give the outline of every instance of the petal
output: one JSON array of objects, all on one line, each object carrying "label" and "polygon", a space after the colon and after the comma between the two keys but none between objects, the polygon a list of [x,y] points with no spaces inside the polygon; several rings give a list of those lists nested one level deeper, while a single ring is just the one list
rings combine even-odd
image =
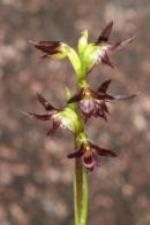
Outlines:
[{"label": "petal", "polygon": [[97,151],[95,152],[99,155],[104,156],[108,156],[115,157],[118,155],[116,153],[111,150],[102,148],[96,145],[91,143],[91,147]]},{"label": "petal", "polygon": [[107,120],[107,114],[109,114],[109,112],[106,104],[105,101],[101,100],[97,100],[96,104],[95,105],[95,109],[93,115],[93,116],[98,117],[102,117],[106,122]]},{"label": "petal", "polygon": [[106,93],[107,90],[109,86],[112,81],[113,80],[107,79],[109,80],[106,80],[102,83],[98,89],[98,92]]},{"label": "petal", "polygon": [[107,108],[106,104],[102,104],[104,105],[101,105],[101,107],[98,112],[97,115],[98,113],[98,117],[99,116],[105,120],[107,122],[108,121],[107,116],[107,114],[109,114],[108,108]]},{"label": "petal", "polygon": [[109,111],[107,106],[105,102],[106,101],[101,101],[100,105],[102,110],[103,111],[107,113],[108,115],[109,113]]},{"label": "petal", "polygon": [[79,102],[83,97],[83,91],[79,92],[81,93],[75,95],[69,99],[68,103]]},{"label": "petal", "polygon": [[34,47],[49,55],[58,53],[59,51],[58,49],[60,45],[60,42],[58,41],[40,41],[38,42],[34,41],[30,41],[30,43],[34,45]]},{"label": "petal", "polygon": [[41,94],[37,93],[37,96],[38,100],[42,105],[45,109],[46,110],[48,111],[55,110],[57,109],[53,107]]},{"label": "petal", "polygon": [[106,93],[107,94],[99,93],[97,95],[97,99],[102,100],[108,101],[109,100],[110,101],[115,100],[115,97]]},{"label": "petal", "polygon": [[98,153],[98,154],[102,156],[106,156],[117,157],[117,154],[111,150],[107,149],[102,149],[96,152]]},{"label": "petal", "polygon": [[99,112],[101,111],[97,112],[97,116],[101,117],[102,118],[107,122],[108,120],[105,112]]},{"label": "petal", "polygon": [[50,120],[51,116],[50,114],[37,114],[29,112],[23,112],[23,114],[31,118],[31,119],[35,119],[45,121]]},{"label": "petal", "polygon": [[127,95],[117,95],[113,96],[114,100],[129,100],[134,98],[140,93],[135,93],[137,94]]},{"label": "petal", "polygon": [[113,62],[112,63],[108,55],[105,53],[106,54],[102,57],[101,61],[103,61],[101,62],[109,66],[110,66],[113,70],[115,66]]},{"label": "petal", "polygon": [[97,99],[99,95],[99,93],[91,89],[90,90],[90,94],[93,99]]},{"label": "petal", "polygon": [[102,42],[107,42],[109,39],[110,35],[112,31],[113,25],[113,21],[111,21],[111,23],[110,21],[101,33],[96,42],[96,44],[98,44]]},{"label": "petal", "polygon": [[60,126],[60,122],[58,121],[53,121],[53,123],[52,128],[49,129],[47,133],[47,137],[48,136],[55,132]]},{"label": "petal", "polygon": [[135,36],[131,36],[133,37],[127,39],[123,41],[118,42],[114,44],[112,44],[111,49],[112,50],[119,50],[125,48],[128,44],[132,43],[135,39]]},{"label": "petal", "polygon": [[60,43],[59,41],[39,41],[37,44],[41,46],[47,46],[52,48],[56,48],[59,47]]},{"label": "petal", "polygon": [[83,151],[80,150],[82,149],[79,150],[74,152],[67,155],[68,158],[70,159],[75,158],[79,158],[83,155]]},{"label": "petal", "polygon": [[82,158],[82,162],[84,167],[89,170],[92,171],[93,171],[96,165],[96,163],[91,154],[87,155],[85,154]]},{"label": "petal", "polygon": [[91,97],[90,99],[84,99],[79,102],[79,108],[82,113],[86,115],[90,115],[89,116],[93,113],[94,109],[95,106],[94,101]]},{"label": "petal", "polygon": [[115,100],[115,97],[111,95],[107,94],[105,94],[105,100],[111,100],[109,101]]}]

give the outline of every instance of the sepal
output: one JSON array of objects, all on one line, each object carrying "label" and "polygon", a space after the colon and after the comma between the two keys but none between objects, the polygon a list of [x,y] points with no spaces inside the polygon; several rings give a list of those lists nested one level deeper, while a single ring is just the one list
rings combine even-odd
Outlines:
[{"label": "sepal", "polygon": [[81,56],[87,46],[88,44],[88,31],[86,30],[82,32],[80,37],[78,41],[78,51]]}]

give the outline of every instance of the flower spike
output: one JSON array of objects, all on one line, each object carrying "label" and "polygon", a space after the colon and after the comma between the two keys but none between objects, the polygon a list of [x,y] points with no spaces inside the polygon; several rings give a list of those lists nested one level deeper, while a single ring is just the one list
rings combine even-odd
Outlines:
[{"label": "flower spike", "polygon": [[109,79],[102,82],[96,91],[91,89],[85,77],[91,72],[95,65],[99,63],[107,65],[114,69],[115,65],[110,58],[111,53],[124,48],[133,41],[136,37],[131,37],[125,40],[113,43],[109,40],[113,29],[113,21],[110,21],[101,32],[96,41],[92,42],[89,42],[88,34],[87,30],[83,31],[78,41],[77,48],[75,49],[63,42],[57,41],[31,41],[32,45],[43,53],[43,58],[48,58],[56,60],[61,60],[67,58],[70,62],[76,74],[76,80],[78,92],[74,95],[68,90],[66,90],[67,106],[63,108],[56,108],[45,99],[41,94],[37,93],[37,99],[46,112],[42,114],[38,114],[29,112],[22,112],[26,115],[33,119],[51,122],[51,127],[46,134],[49,135],[59,128],[67,129],[73,133],[75,138],[76,151],[68,154],[68,159],[78,158],[79,160],[86,169],[90,171],[94,170],[98,163],[98,158],[104,156],[117,157],[116,153],[112,150],[103,148],[89,141],[85,133],[85,125],[87,120],[92,117],[99,117],[107,121],[109,110],[107,103],[122,100],[127,100],[132,99],[138,95],[137,94],[127,95],[113,95],[109,93],[109,87],[112,81]]}]

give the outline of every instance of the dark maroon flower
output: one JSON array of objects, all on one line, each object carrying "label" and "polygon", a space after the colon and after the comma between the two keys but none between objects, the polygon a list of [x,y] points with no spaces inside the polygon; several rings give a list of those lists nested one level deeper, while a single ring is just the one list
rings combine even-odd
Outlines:
[{"label": "dark maroon flower", "polygon": [[80,128],[80,121],[78,116],[76,112],[74,111],[69,107],[68,106],[62,109],[59,109],[52,106],[42,95],[38,94],[37,95],[38,101],[40,102],[46,111],[46,113],[42,114],[38,114],[29,112],[25,112],[23,113],[31,118],[32,118],[43,121],[50,121],[52,124],[52,128],[49,129],[47,135],[49,135],[60,127],[60,128],[67,129],[73,133],[77,133]]},{"label": "dark maroon flower", "polygon": [[50,104],[42,95],[38,94],[37,93],[37,98],[41,105],[43,106],[46,111],[46,113],[42,114],[38,114],[29,112],[25,112],[23,113],[33,119],[36,119],[42,121],[51,121],[52,123],[52,128],[49,129],[47,133],[47,135],[49,135],[57,129],[61,125],[61,121],[59,119],[57,115],[60,110],[58,109],[57,109]]},{"label": "dark maroon flower", "polygon": [[73,158],[80,158],[82,163],[84,167],[90,171],[93,171],[98,164],[98,160],[99,156],[108,156],[115,157],[117,156],[116,153],[111,150],[102,148],[90,142],[85,142],[87,143],[82,143],[79,149],[76,151],[68,155],[68,158],[72,159]]},{"label": "dark maroon flower", "polygon": [[114,63],[112,63],[109,57],[109,52],[111,52],[115,50],[119,50],[124,48],[136,38],[133,36],[123,41],[119,41],[115,43],[113,43],[109,42],[110,36],[112,32],[113,25],[113,21],[112,21],[110,22],[109,22],[99,36],[95,44],[100,47],[97,53],[97,62],[101,62],[113,68],[114,67]]},{"label": "dark maroon flower", "polygon": [[134,98],[137,94],[129,95],[111,95],[107,93],[107,90],[111,82],[111,80],[105,80],[100,86],[97,91],[94,91],[89,88],[90,87],[82,88],[79,94],[73,96],[68,102],[69,103],[78,102],[78,105],[81,112],[82,112],[86,119],[92,116],[97,117],[102,117],[103,119],[107,120],[107,114],[109,113],[108,108],[106,104],[107,102],[111,102],[115,100],[125,100]]}]

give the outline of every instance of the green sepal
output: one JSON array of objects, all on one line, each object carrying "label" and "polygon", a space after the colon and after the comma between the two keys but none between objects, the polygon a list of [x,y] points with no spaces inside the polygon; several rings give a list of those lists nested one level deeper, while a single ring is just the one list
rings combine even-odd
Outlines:
[{"label": "green sepal", "polygon": [[71,131],[76,134],[78,134],[82,128],[82,122],[79,117],[77,113],[69,107],[66,107],[65,109],[60,112],[59,113],[59,117],[61,121],[61,122],[64,126],[65,127]]},{"label": "green sepal", "polygon": [[82,32],[78,42],[78,51],[80,56],[82,57],[82,53],[83,53],[88,44],[88,31],[86,30]]},{"label": "green sepal", "polygon": [[98,56],[99,46],[95,45],[95,43],[90,43],[86,48],[83,54],[82,55],[82,60],[81,58],[82,64],[82,74],[83,74],[87,75],[86,74],[93,66],[97,61]]},{"label": "green sepal", "polygon": [[76,51],[72,48],[68,46],[66,50],[67,54],[67,56],[69,60],[72,65],[73,69],[74,69],[77,76],[78,77],[80,77],[82,71],[81,70],[81,62],[79,57]]}]

